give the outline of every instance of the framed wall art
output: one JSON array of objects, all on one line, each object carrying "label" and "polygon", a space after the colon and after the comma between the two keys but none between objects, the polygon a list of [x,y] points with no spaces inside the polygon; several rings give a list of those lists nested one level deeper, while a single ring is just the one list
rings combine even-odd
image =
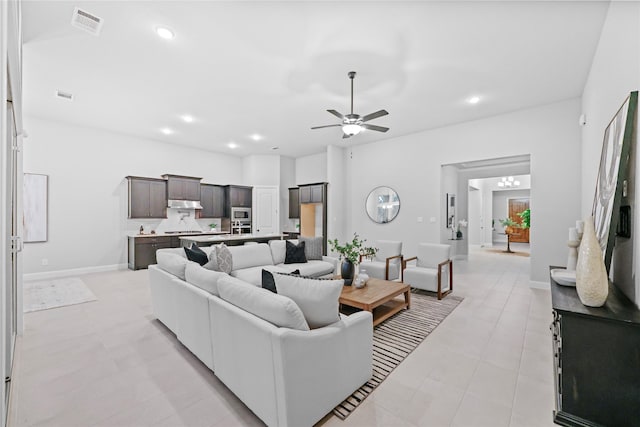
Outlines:
[{"label": "framed wall art", "polygon": [[619,218],[620,207],[623,195],[623,182],[626,178],[629,159],[629,155],[636,124],[635,120],[636,116],[638,97],[638,92],[634,91],[628,96],[605,130],[592,212],[596,235],[600,243],[606,268],[609,272]]},{"label": "framed wall art", "polygon": [[23,181],[23,214],[24,236],[24,242],[46,242],[48,238],[48,175],[25,173]]}]

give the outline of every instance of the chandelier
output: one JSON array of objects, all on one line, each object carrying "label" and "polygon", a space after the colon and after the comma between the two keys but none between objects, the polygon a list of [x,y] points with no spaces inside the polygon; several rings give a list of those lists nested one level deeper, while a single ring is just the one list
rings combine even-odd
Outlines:
[{"label": "chandelier", "polygon": [[509,176],[507,177],[502,177],[500,181],[498,183],[498,187],[504,188],[508,188],[519,187],[520,185],[520,181],[516,180],[515,180],[513,176]]}]

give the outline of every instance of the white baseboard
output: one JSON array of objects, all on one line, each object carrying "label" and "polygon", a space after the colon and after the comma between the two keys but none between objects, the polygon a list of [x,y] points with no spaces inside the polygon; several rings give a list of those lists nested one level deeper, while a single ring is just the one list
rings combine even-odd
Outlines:
[{"label": "white baseboard", "polygon": [[535,289],[551,290],[550,289],[550,283],[548,282],[535,281],[531,280],[529,283],[529,287]]},{"label": "white baseboard", "polygon": [[49,279],[65,277],[82,275],[86,274],[110,271],[125,270],[128,268],[128,264],[117,264],[100,266],[71,269],[37,273],[23,274],[23,281],[45,280]]}]

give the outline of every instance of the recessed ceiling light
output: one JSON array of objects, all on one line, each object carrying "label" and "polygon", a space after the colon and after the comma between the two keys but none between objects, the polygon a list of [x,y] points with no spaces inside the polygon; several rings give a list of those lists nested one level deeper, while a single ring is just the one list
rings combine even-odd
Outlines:
[{"label": "recessed ceiling light", "polygon": [[184,122],[191,123],[195,120],[194,119],[192,116],[188,115],[187,115],[180,116]]},{"label": "recessed ceiling light", "polygon": [[251,135],[250,134],[250,138],[254,141],[259,141],[263,139],[263,136],[255,133]]},{"label": "recessed ceiling light", "polygon": [[162,131],[161,132],[166,135],[169,135],[173,133],[173,132],[174,131],[169,128],[164,128],[160,130]]},{"label": "recessed ceiling light", "polygon": [[175,36],[174,32],[171,30],[165,27],[157,27],[156,30],[157,35],[164,39],[165,39],[169,40],[174,38]]},{"label": "recessed ceiling light", "polygon": [[473,104],[477,104],[480,100],[481,99],[477,96],[474,96],[468,99],[468,103]]},{"label": "recessed ceiling light", "polygon": [[238,145],[237,144],[233,142],[229,142],[227,145],[229,148],[234,149],[238,147]]}]

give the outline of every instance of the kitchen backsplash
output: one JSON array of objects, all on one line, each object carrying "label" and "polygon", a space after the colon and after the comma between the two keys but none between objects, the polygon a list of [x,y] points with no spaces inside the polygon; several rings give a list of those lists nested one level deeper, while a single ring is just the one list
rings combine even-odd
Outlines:
[{"label": "kitchen backsplash", "polygon": [[167,218],[159,220],[157,219],[127,219],[127,232],[138,232],[142,224],[145,234],[150,233],[153,229],[157,233],[161,233],[169,231],[206,231],[211,230],[209,224],[216,223],[219,231],[221,228],[221,219],[195,219],[195,209],[181,209],[167,208]]}]

